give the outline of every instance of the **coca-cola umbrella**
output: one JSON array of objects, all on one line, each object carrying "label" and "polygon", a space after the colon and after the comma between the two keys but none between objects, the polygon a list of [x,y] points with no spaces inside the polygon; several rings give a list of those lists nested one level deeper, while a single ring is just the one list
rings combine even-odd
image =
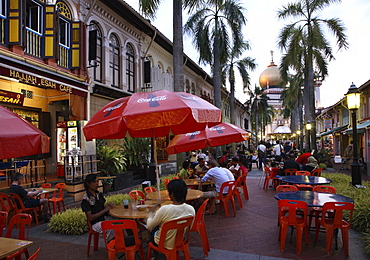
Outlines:
[{"label": "coca-cola umbrella", "polygon": [[36,127],[23,118],[0,105],[0,121],[2,122],[0,125],[0,159],[4,159],[22,157],[26,156],[39,154],[48,153],[50,148],[50,138],[44,133]]},{"label": "coca-cola umbrella", "polygon": [[172,154],[205,148],[209,146],[214,147],[224,145],[231,143],[240,142],[244,141],[249,140],[249,133],[239,127],[229,123],[222,123],[212,127],[207,127],[205,130],[188,133],[175,136],[166,149],[168,154]]},{"label": "coca-cola umbrella", "polygon": [[[205,129],[206,125],[213,126],[221,123],[221,110],[203,99],[192,94],[181,92],[173,92],[166,90],[159,90],[152,92],[144,92],[136,93],[129,97],[120,98],[108,104],[98,111],[89,121],[83,129],[85,136],[87,140],[98,139],[117,139],[125,137],[128,132],[131,137],[162,137],[167,135],[171,132],[174,134],[181,134]],[[156,147],[154,147],[154,152],[155,164],[157,165]],[[156,166],[157,183],[159,188],[159,174]]]}]

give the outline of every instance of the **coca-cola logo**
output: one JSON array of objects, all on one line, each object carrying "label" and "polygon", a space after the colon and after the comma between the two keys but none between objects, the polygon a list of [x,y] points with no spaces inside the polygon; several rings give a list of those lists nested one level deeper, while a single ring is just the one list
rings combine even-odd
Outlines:
[{"label": "coca-cola logo", "polygon": [[165,95],[161,96],[155,96],[148,98],[141,98],[136,101],[139,103],[149,102],[158,101],[162,101],[167,99],[167,96]]},{"label": "coca-cola logo", "polygon": [[201,133],[199,132],[201,131],[196,131],[194,132],[185,134],[185,136],[193,136]]},{"label": "coca-cola logo", "polygon": [[215,126],[208,129],[211,131],[221,131],[225,129],[226,128],[222,126],[220,127]]},{"label": "coca-cola logo", "polygon": [[103,116],[105,117],[109,116],[112,112],[113,111],[118,108],[122,106],[123,104],[123,102],[121,101],[116,104],[103,110],[104,114],[106,112],[108,113]]}]

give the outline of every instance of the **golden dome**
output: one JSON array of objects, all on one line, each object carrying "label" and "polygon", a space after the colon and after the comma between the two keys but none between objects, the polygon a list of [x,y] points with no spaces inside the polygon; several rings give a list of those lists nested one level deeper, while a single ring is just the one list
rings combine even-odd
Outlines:
[{"label": "golden dome", "polygon": [[271,87],[272,86],[277,86],[279,85],[281,81],[281,77],[279,69],[274,63],[273,60],[270,65],[262,72],[259,78],[260,85],[262,88],[266,88],[267,86]]}]

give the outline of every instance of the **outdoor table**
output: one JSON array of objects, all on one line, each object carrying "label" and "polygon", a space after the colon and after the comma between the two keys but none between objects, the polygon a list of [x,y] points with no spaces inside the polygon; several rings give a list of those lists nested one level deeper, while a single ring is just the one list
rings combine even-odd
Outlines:
[{"label": "outdoor table", "polygon": [[[185,182],[187,186],[199,186],[200,182],[200,179],[185,179],[184,182]],[[207,181],[202,183],[202,185],[211,185],[215,183],[212,181],[207,180]]]},{"label": "outdoor table", "polygon": [[23,249],[28,247],[32,245],[33,243],[33,241],[20,240],[11,238],[0,237],[0,259],[4,258]]},{"label": "outdoor table", "polygon": [[[203,192],[199,190],[189,189],[188,190],[186,198],[186,201],[195,200],[203,196]],[[161,190],[160,192],[160,196],[161,200],[170,200],[167,190]],[[146,195],[146,197],[147,199],[152,200],[156,200],[158,197],[158,192],[152,192]]]},{"label": "outdoor table", "polygon": [[309,207],[321,207],[327,202],[345,202],[354,203],[353,199],[349,198],[349,197],[337,194],[326,193],[310,191],[293,191],[291,192],[284,192],[275,194],[275,198],[278,200],[285,199],[292,200],[296,200],[303,201],[307,203]]},{"label": "outdoor table", "polygon": [[[149,200],[145,201],[146,206],[148,204],[148,208],[144,210],[132,209],[132,203],[129,204],[129,208],[125,209],[123,205],[119,205],[112,208],[109,212],[110,215],[117,218],[132,219],[137,219],[148,218],[149,214],[149,208],[154,206],[159,203],[158,202],[157,200]],[[173,202],[171,201],[162,201],[158,204],[161,204],[161,206],[165,205],[170,204]]]},{"label": "outdoor table", "polygon": [[40,195],[48,193],[51,193],[57,191],[59,190],[56,188],[43,188],[42,187],[43,191]]},{"label": "outdoor table", "polygon": [[327,178],[314,176],[294,175],[290,176],[283,176],[279,178],[280,181],[293,184],[298,184],[315,185],[319,185],[328,184],[332,182],[332,180]]}]

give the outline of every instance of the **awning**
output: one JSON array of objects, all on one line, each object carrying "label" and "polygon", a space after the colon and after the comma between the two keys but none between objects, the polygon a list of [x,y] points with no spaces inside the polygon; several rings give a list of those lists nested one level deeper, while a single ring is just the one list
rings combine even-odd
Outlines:
[{"label": "awning", "polygon": [[[370,120],[366,120],[368,121],[365,121],[357,125],[357,133],[363,133],[365,132],[366,128],[370,126]],[[353,134],[352,128],[350,128],[343,132],[346,134]]]},{"label": "awning", "polygon": [[331,134],[337,132],[341,131],[342,130],[343,130],[349,126],[347,125],[343,125],[345,126],[341,126],[328,131],[323,133],[319,134],[320,137]]}]

